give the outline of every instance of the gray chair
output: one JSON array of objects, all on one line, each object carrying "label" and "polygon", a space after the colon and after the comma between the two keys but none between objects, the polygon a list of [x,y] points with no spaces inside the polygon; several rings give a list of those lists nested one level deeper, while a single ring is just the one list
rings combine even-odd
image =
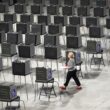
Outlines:
[{"label": "gray chair", "polygon": [[59,59],[61,59],[62,58],[61,53],[61,47],[59,46],[46,45],[45,47],[45,51],[44,56],[45,60],[44,63],[46,68],[47,64],[47,60],[50,60],[51,62],[51,69],[53,65],[52,66],[52,61],[55,60],[56,62],[57,71],[58,75],[58,81],[59,79],[59,68],[58,63],[59,65]]},{"label": "gray chair", "polygon": [[68,35],[67,38],[67,50],[69,48],[74,49],[78,49],[82,47],[82,40],[81,36]]},{"label": "gray chair", "polygon": [[34,44],[34,46],[36,46],[40,44],[41,44],[40,34],[38,33],[28,33],[26,34],[25,35],[25,44],[27,45]]},{"label": "gray chair", "polygon": [[20,22],[24,23],[28,23],[32,24],[34,20],[33,15],[23,14],[21,14],[20,17]]},{"label": "gray chair", "polygon": [[0,31],[4,31],[6,33],[10,31],[11,33],[13,31],[13,27],[12,22],[0,22]]},{"label": "gray chair", "polygon": [[2,0],[2,2],[8,4],[9,5],[13,5],[14,4],[14,0]]},{"label": "gray chair", "polygon": [[89,36],[92,38],[103,38],[104,36],[103,27],[97,26],[90,26],[89,29]]},{"label": "gray chair", "polygon": [[66,35],[70,35],[79,36],[80,34],[80,28],[77,24],[77,26],[73,25],[67,25],[66,28],[66,32],[65,33]]},{"label": "gray chair", "polygon": [[6,36],[4,31],[1,31],[0,34],[0,43],[6,42]]},{"label": "gray chair", "polygon": [[9,11],[9,7],[8,4],[4,3],[0,3],[0,13],[7,13]]},{"label": "gray chair", "polygon": [[44,36],[44,46],[48,45],[59,46],[60,46],[59,37],[59,35],[55,35],[47,34]]},{"label": "gray chair", "polygon": [[[20,102],[22,101],[24,105],[24,110],[26,110],[24,101],[19,98],[21,97],[17,96],[17,90],[16,86],[12,83],[6,82],[4,82],[0,84],[0,100],[2,103],[2,110],[3,108],[3,102],[6,102],[7,104],[5,109],[8,110],[6,109],[11,110],[15,108],[20,108]],[[17,107],[13,106],[12,107],[12,102],[18,102],[18,106]]]},{"label": "gray chair", "polygon": [[59,6],[55,5],[51,5],[46,7],[47,11],[47,15],[59,15],[60,14],[59,10]]},{"label": "gray chair", "polygon": [[107,2],[108,4],[107,0],[96,0],[95,5],[99,7],[107,7],[108,6]]},{"label": "gray chair", "polygon": [[18,55],[17,54],[16,45],[14,44],[6,43],[2,43],[1,46],[1,55],[3,59],[4,57],[7,58],[7,66],[6,64],[7,67],[11,65],[8,64],[10,64],[8,59],[9,57],[12,63],[13,57],[14,56]]},{"label": "gray chair", "polygon": [[19,44],[23,42],[22,38],[22,34],[19,32],[8,32],[7,35],[7,43],[14,44],[18,45]]},{"label": "gray chair", "polygon": [[45,58],[48,59],[59,59],[61,56],[61,48],[58,46],[46,45],[45,48]]},{"label": "gray chair", "polygon": [[18,51],[19,57],[24,58],[31,58],[35,56],[35,49],[34,44],[26,45],[24,44],[22,44],[18,46]]},{"label": "gray chair", "polygon": [[57,5],[61,6],[61,0],[49,0],[49,4],[52,5]]},{"label": "gray chair", "polygon": [[17,54],[16,47],[16,45],[14,44],[6,43],[2,43],[1,46],[2,54],[1,52],[2,56],[7,57],[11,57]]},{"label": "gray chair", "polygon": [[57,34],[61,35],[62,33],[62,25],[60,24],[51,24],[49,25],[48,26],[48,32],[46,33],[50,34],[54,34],[52,35]]},{"label": "gray chair", "polygon": [[99,22],[100,21],[99,18],[95,17],[86,17],[86,25],[87,27],[94,26],[99,26],[100,25]]},{"label": "gray chair", "polygon": [[28,101],[28,92],[27,85],[26,76],[30,75],[30,76],[32,83],[33,86],[33,78],[30,65],[30,60],[23,61],[19,60],[14,60],[16,61],[12,62],[12,73],[14,77],[13,76],[14,80],[15,83],[15,76],[20,76],[20,87],[21,85],[21,77],[25,76],[24,77],[25,83],[25,87],[27,99]]},{"label": "gray chair", "polygon": [[64,3],[62,4],[69,6],[76,6],[76,1],[74,0],[63,0]]},{"label": "gray chair", "polygon": [[[42,87],[41,87],[39,95],[39,100],[43,94],[44,96],[45,94],[48,98],[48,101],[50,101],[51,95],[54,95],[57,96],[55,91],[54,84],[56,81],[54,79],[52,73],[53,75],[52,69],[51,68],[37,67],[36,69],[36,73],[35,88],[35,101],[36,99],[36,92],[38,92],[38,83],[42,83]],[[49,88],[48,84],[52,84],[51,85]],[[59,84],[57,81],[58,86],[59,88]],[[44,85],[47,84],[47,86]],[[53,94],[52,93],[53,90]],[[44,94],[43,93],[44,91]]]},{"label": "gray chair", "polygon": [[30,27],[28,23],[17,23],[16,26],[16,32],[22,32],[20,33],[25,34],[29,32],[30,28]]},{"label": "gray chair", "polygon": [[66,26],[67,24],[67,16],[54,16],[54,24],[61,24],[62,26]]},{"label": "gray chair", "polygon": [[27,12],[26,5],[24,4],[15,4],[14,7],[14,12],[18,14],[22,14]]},{"label": "gray chair", "polygon": [[90,7],[79,6],[81,7],[77,7],[77,15],[80,16],[86,16],[84,17],[90,16]]},{"label": "gray chair", "polygon": [[4,16],[4,22],[9,22],[16,23],[17,21],[17,19],[16,14],[11,14],[5,13]]},{"label": "gray chair", "polygon": [[40,35],[42,35],[46,34],[46,29],[45,24],[37,24],[33,23],[31,26],[30,31],[32,33],[40,33]]},{"label": "gray chair", "polygon": [[78,25],[82,26],[83,24],[83,18],[79,16],[72,16],[70,17],[69,18],[69,24],[72,25]]},{"label": "gray chair", "polygon": [[94,7],[93,12],[94,16],[97,17],[105,17],[107,14],[107,9],[104,7]]},{"label": "gray chair", "polygon": [[44,5],[46,5],[46,0],[33,0],[33,4]]},{"label": "gray chair", "polygon": [[80,0],[80,6],[87,6],[85,7],[89,6],[87,7],[92,6],[94,5],[92,3],[94,2],[91,0]]},{"label": "gray chair", "polygon": [[38,5],[35,4],[31,5],[31,13],[34,14],[40,14],[40,15],[44,13],[43,6],[42,5]]},{"label": "gray chair", "polygon": [[63,6],[62,9],[62,15],[73,16],[74,14],[74,7],[72,6]]},{"label": "gray chair", "polygon": [[19,4],[25,4],[29,1],[27,0],[17,0],[15,1]]},{"label": "gray chair", "polygon": [[[103,55],[103,50],[101,46],[101,42],[99,41],[94,41],[88,40],[87,43],[87,47],[86,54],[89,54],[87,55],[92,54],[92,57],[90,61],[90,68],[91,66],[92,65],[98,65],[99,66],[98,69],[99,69],[101,64],[105,66]],[[101,56],[98,56],[99,55]]]},{"label": "gray chair", "polygon": [[38,23],[41,24],[49,25],[51,22],[51,17],[49,16],[42,15],[38,15],[37,19],[38,17]]}]

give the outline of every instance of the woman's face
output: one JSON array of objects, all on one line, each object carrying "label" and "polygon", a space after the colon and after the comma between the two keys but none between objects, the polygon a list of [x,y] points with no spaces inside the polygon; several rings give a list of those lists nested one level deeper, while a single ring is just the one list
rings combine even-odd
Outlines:
[{"label": "woman's face", "polygon": [[74,58],[74,54],[71,52],[68,53],[68,58],[71,59],[69,58]]}]

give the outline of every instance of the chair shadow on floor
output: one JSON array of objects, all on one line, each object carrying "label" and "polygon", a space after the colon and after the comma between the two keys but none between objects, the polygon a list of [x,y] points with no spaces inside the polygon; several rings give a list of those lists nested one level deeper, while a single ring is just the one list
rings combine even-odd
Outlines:
[{"label": "chair shadow on floor", "polygon": [[77,90],[76,87],[75,88],[73,84],[70,88],[70,86],[66,89],[68,90],[63,91],[59,94],[61,94],[61,99],[62,103],[61,106],[63,106],[63,107],[67,105],[71,100],[74,96],[76,94],[82,90]]},{"label": "chair shadow on floor", "polygon": [[99,71],[91,71],[93,72],[89,72],[83,75],[85,76],[82,78],[87,79],[94,79],[100,76],[101,74],[101,72]]}]

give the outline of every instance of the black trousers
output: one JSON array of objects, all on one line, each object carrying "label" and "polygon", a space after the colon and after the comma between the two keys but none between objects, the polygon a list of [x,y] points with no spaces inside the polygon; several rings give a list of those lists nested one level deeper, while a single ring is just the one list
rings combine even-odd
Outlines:
[{"label": "black trousers", "polygon": [[74,71],[68,71],[66,79],[66,82],[64,83],[65,87],[67,87],[71,78],[73,78],[77,86],[80,86],[81,85],[79,80],[76,74],[77,70],[72,70]]}]

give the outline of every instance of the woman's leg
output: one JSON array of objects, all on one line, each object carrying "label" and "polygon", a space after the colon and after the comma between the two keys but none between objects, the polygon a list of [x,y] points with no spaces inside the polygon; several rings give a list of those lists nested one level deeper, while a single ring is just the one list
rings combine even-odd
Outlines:
[{"label": "woman's leg", "polygon": [[72,76],[72,72],[68,72],[67,74],[66,81],[64,84],[65,87],[67,87]]},{"label": "woman's leg", "polygon": [[72,76],[74,80],[77,85],[77,86],[81,86],[81,84],[76,74],[76,70],[72,71],[74,72],[72,75]]}]

